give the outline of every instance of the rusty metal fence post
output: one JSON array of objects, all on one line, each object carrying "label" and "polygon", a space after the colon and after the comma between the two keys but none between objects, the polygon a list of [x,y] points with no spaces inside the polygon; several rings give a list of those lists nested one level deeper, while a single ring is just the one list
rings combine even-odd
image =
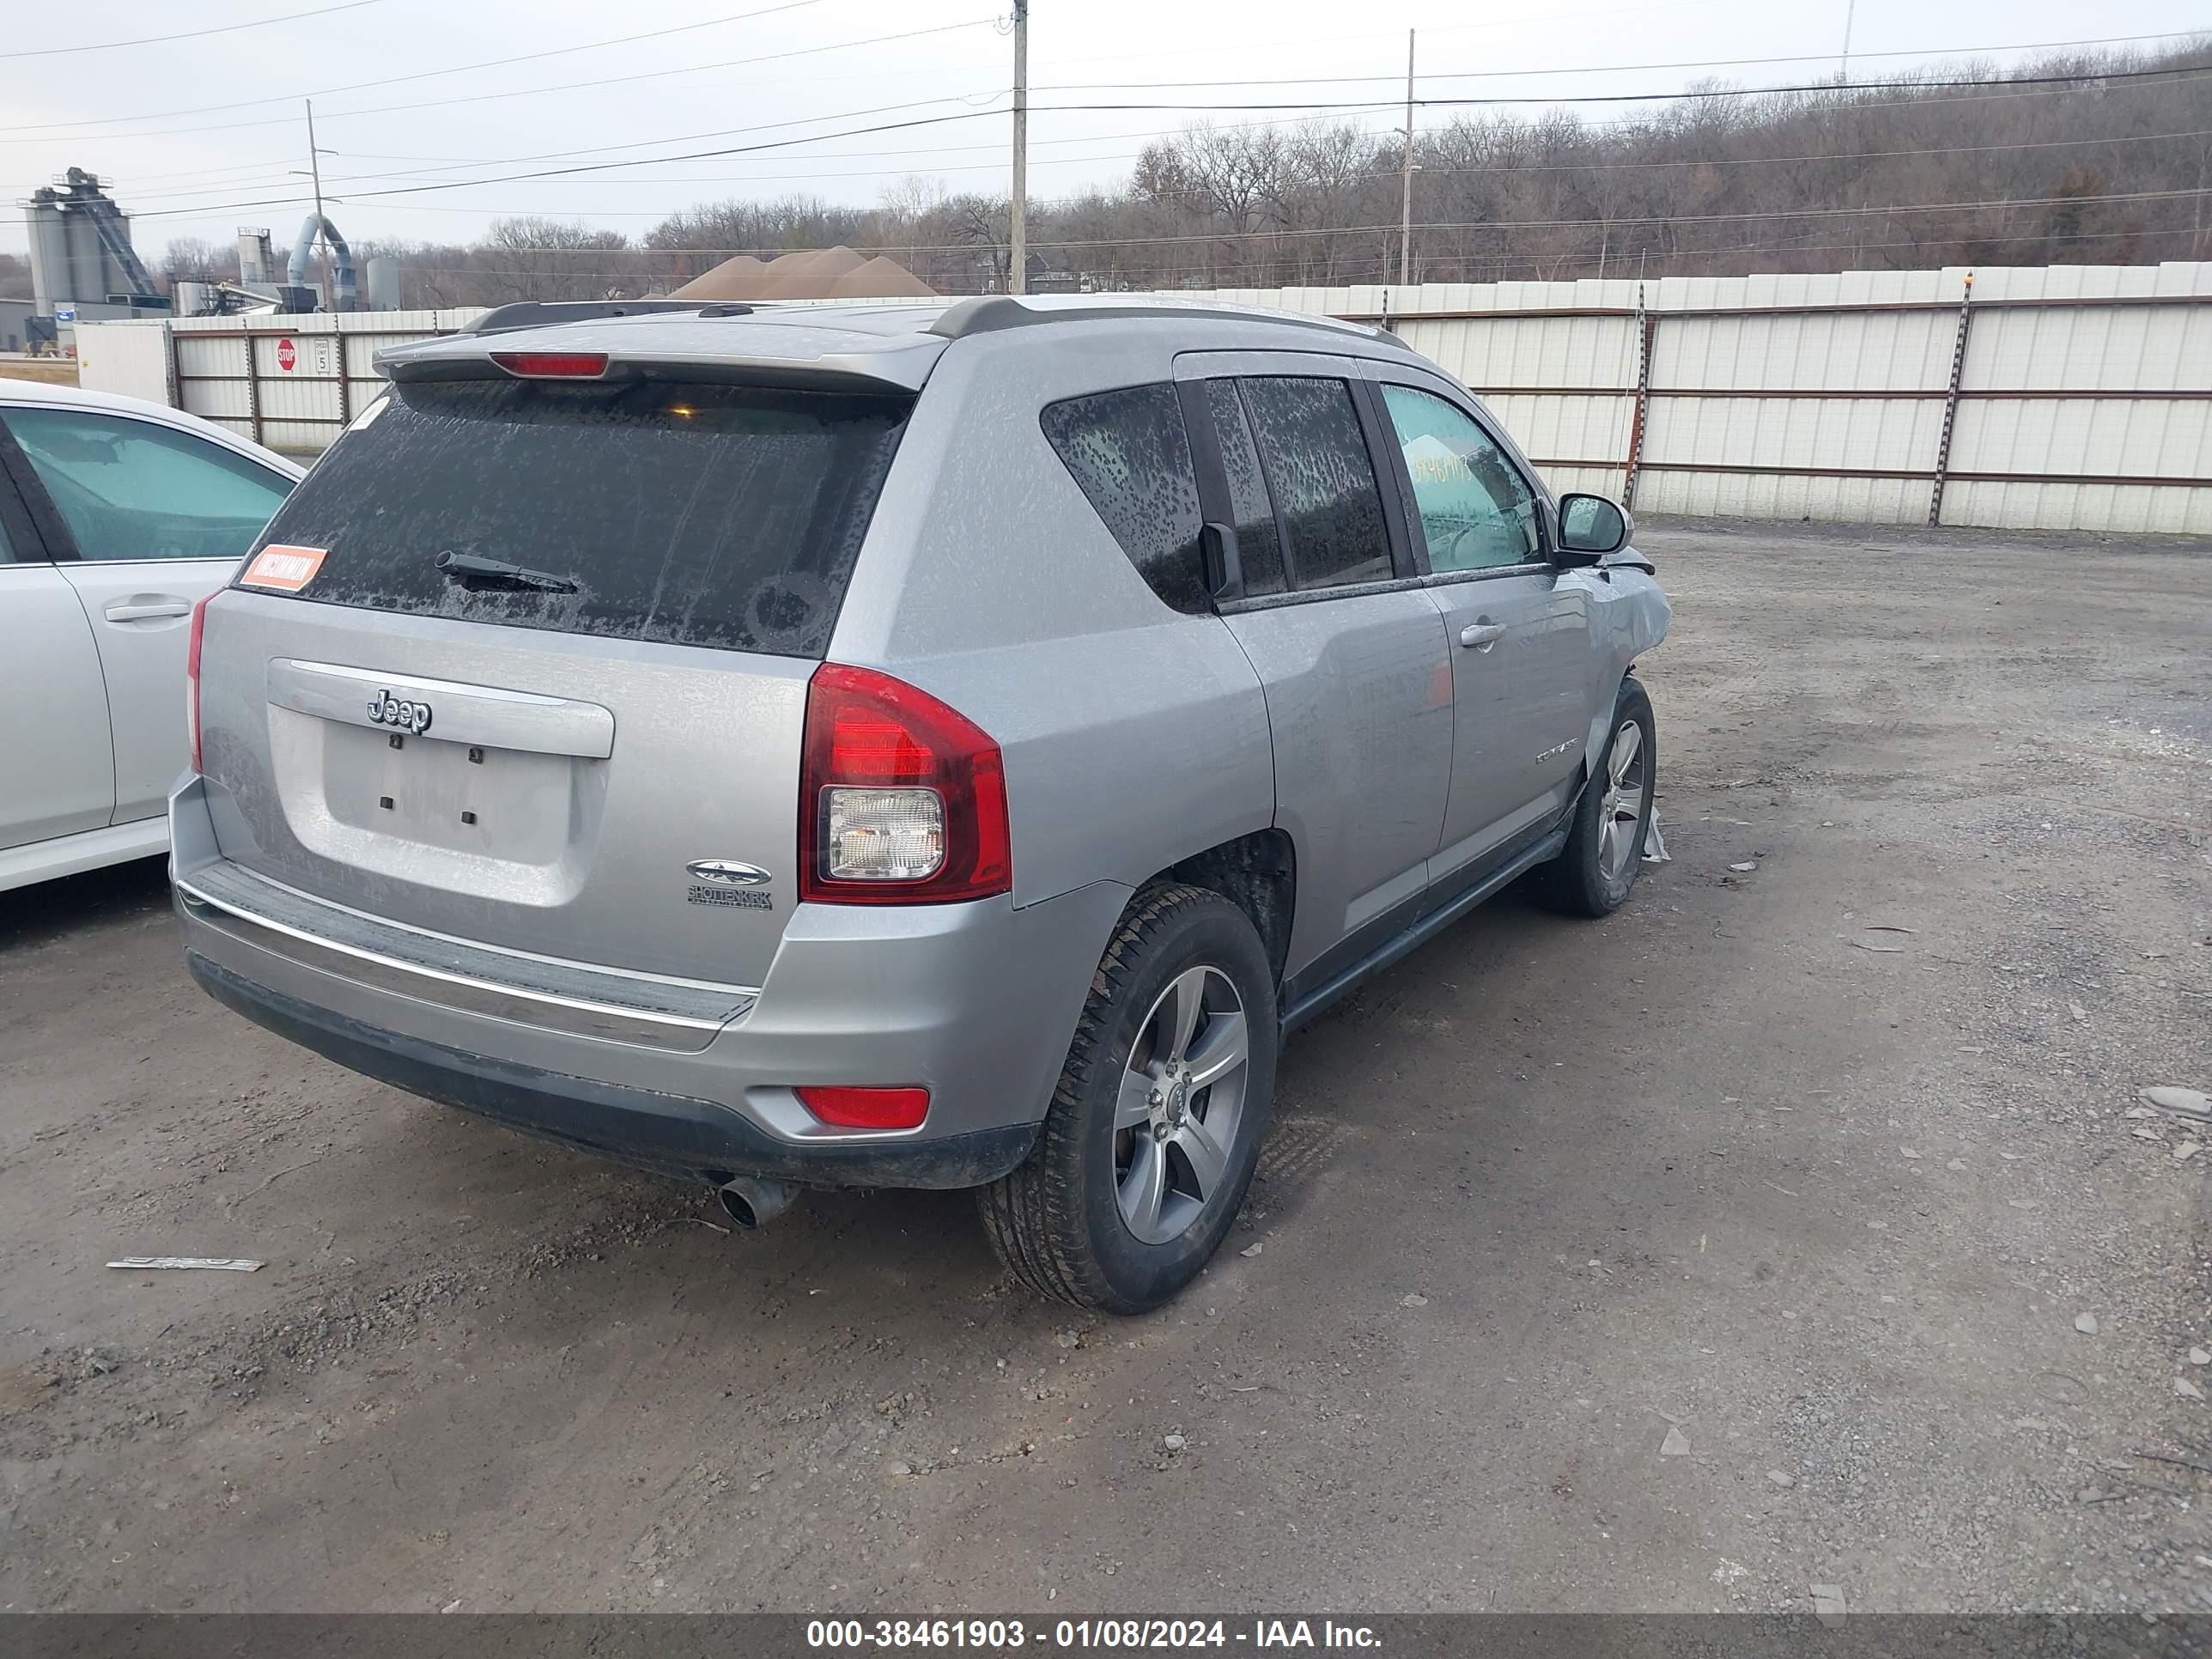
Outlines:
[{"label": "rusty metal fence post", "polygon": [[1644,286],[1638,283],[1637,323],[1639,339],[1638,371],[1622,495],[1622,506],[1632,511],[1635,490],[1647,425],[1652,356],[1658,317],[1645,307]]},{"label": "rusty metal fence post", "polygon": [[1957,410],[1961,393],[1963,370],[1971,324],[1973,274],[1966,273],[1957,319],[1954,343],[1933,477],[1928,520],[1929,526],[1939,526]]},{"label": "rusty metal fence post", "polygon": [[264,433],[253,334],[250,328],[241,328],[240,336],[244,351],[250,423],[253,440],[258,444],[264,442]]}]

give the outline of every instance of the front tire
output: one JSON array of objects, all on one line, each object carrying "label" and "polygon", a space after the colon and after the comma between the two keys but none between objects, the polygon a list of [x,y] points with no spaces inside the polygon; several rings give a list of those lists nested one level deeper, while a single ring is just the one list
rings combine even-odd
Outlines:
[{"label": "front tire", "polygon": [[1590,918],[1607,916],[1626,902],[1639,872],[1656,787],[1656,722],[1649,696],[1638,680],[1628,676],[1618,693],[1609,738],[1577,805],[1565,850],[1541,871],[1540,894],[1552,907],[1564,914]]},{"label": "front tire", "polygon": [[1244,913],[1215,892],[1186,885],[1147,887],[1133,900],[1100,963],[1036,1145],[1020,1168],[978,1193],[984,1227],[1004,1264],[1037,1293],[1111,1313],[1138,1314],[1169,1301],[1203,1269],[1232,1224],[1248,1192],[1271,1104],[1278,1040],[1273,972],[1261,940]]}]

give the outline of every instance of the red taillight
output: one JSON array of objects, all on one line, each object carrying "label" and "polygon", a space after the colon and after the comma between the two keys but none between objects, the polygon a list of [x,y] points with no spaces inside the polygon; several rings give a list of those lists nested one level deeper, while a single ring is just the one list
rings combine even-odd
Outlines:
[{"label": "red taillight", "polygon": [[490,354],[492,361],[510,374],[521,378],[577,379],[598,380],[605,375],[610,361],[607,354],[601,352],[495,352]]},{"label": "red taillight", "polygon": [[189,625],[186,670],[187,717],[191,770],[196,775],[203,773],[200,708],[200,677],[205,614],[212,594],[201,599],[192,608]]},{"label": "red taillight", "polygon": [[921,1087],[882,1088],[806,1085],[794,1091],[814,1117],[826,1124],[846,1128],[882,1130],[919,1127],[927,1115],[929,1097],[927,1090]]},{"label": "red taillight", "polygon": [[1011,889],[1010,834],[1001,751],[991,738],[958,712],[918,689],[872,669],[825,663],[814,673],[809,688],[800,780],[800,898],[816,902],[895,903],[973,900]]}]

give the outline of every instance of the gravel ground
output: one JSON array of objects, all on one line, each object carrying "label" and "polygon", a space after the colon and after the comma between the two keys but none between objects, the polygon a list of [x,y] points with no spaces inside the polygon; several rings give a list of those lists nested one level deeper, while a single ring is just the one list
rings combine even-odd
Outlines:
[{"label": "gravel ground", "polygon": [[[2140,1109],[2143,1085],[2212,1086],[2212,562],[2199,544],[1672,524],[1645,533],[1678,603],[1675,635],[1644,670],[1660,712],[1665,863],[1603,924],[1563,923],[1510,894],[1389,973],[1289,1047],[1275,1130],[1247,1219],[1206,1278],[1160,1315],[1109,1322],[1029,1300],[1000,1273],[959,1194],[815,1195],[757,1236],[726,1236],[708,1196],[532,1143],[334,1069],[223,1012],[187,982],[157,868],[135,866],[0,897],[0,1603],[9,1609],[1132,1611],[1246,1608],[1808,1610],[1812,1584],[1838,1586],[1850,1609],[2212,1609],[2212,1276],[2203,1197],[2212,1127]],[[112,1256],[164,1252],[265,1257],[257,1274],[110,1272]]]}]

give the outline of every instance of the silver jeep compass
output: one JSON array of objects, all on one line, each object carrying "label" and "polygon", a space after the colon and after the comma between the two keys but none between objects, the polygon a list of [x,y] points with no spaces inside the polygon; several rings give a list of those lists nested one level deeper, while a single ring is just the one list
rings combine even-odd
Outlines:
[{"label": "silver jeep compass", "polygon": [[285,502],[236,579],[195,614],[191,647],[194,769],[172,800],[173,875],[192,974],[230,1008],[345,1066],[520,1129],[717,1188],[739,1222],[766,1220],[801,1186],[973,1188],[1003,1260],[1037,1291],[1123,1313],[1161,1304],[1196,1274],[1233,1224],[1264,1138],[1281,1036],[1522,874],[1571,915],[1612,911],[1637,878],[1656,775],[1652,709],[1631,665],[1664,636],[1670,612],[1618,506],[1590,495],[1553,500],[1496,421],[1466,391],[1385,331],[1222,305],[992,298],[866,306],[520,307],[379,360],[391,383]]}]

